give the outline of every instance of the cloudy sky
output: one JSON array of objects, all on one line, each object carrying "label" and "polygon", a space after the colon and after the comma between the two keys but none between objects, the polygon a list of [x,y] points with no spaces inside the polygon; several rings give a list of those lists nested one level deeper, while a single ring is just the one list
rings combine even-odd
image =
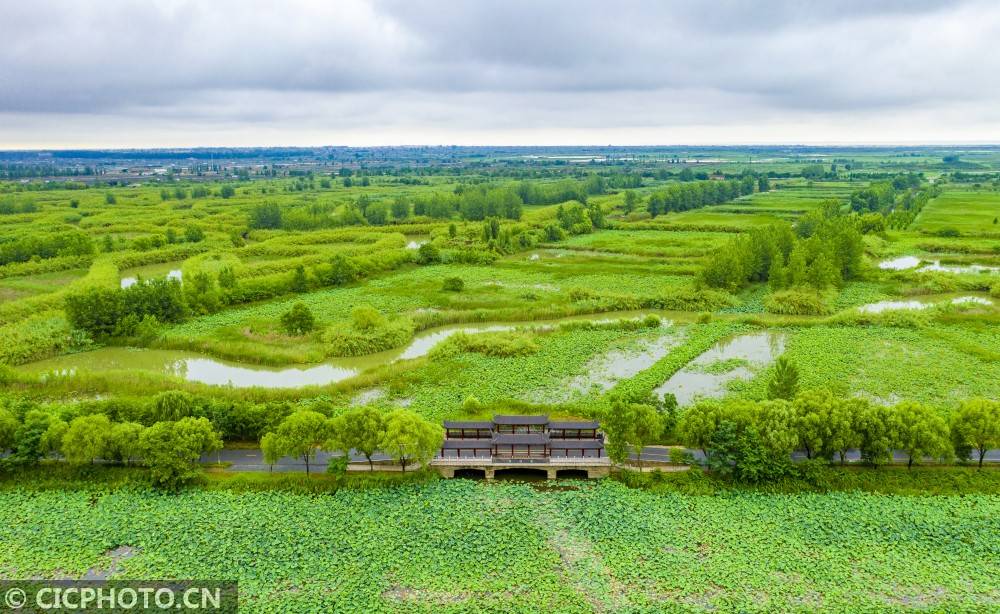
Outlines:
[{"label": "cloudy sky", "polygon": [[330,0],[7,0],[0,21],[0,148],[196,146],[201,145],[607,144],[1000,142],[1000,3],[995,0],[768,0],[764,1]]}]

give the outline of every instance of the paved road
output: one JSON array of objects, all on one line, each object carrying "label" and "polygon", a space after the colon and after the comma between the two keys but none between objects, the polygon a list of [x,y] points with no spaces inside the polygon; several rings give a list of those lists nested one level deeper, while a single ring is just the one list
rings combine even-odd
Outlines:
[{"label": "paved road", "polygon": [[[305,471],[305,462],[300,458],[283,457],[273,467],[264,462],[261,450],[257,449],[233,449],[225,448],[218,453],[214,453],[202,457],[202,462],[214,462],[219,461],[233,464],[226,470],[239,472],[256,471],[292,472]],[[321,472],[325,471],[328,462],[331,457],[340,455],[320,451],[310,465],[310,471]],[[351,462],[366,463],[367,459],[362,455],[352,451]],[[390,457],[384,454],[378,453],[373,456],[373,461],[390,461]]]},{"label": "paved road", "polygon": [[[305,472],[305,464],[301,458],[282,458],[272,467],[264,462],[260,449],[227,449],[202,457],[203,462],[215,462],[219,460],[231,464],[227,470],[237,472],[269,471],[280,472]],[[662,446],[649,446],[642,450],[642,461],[669,462],[669,448]],[[336,455],[319,451],[314,461],[310,463],[310,471],[321,472],[325,471],[329,458]],[[988,451],[986,458],[987,462],[1000,463],[1000,449]],[[351,461],[357,463],[366,463],[366,458],[352,450]],[[847,456],[848,462],[857,462],[861,459],[858,451],[852,451]],[[907,459],[906,453],[896,452],[894,459],[899,463],[905,463]],[[372,458],[375,462],[392,460],[387,455],[379,453]],[[704,461],[704,454],[699,450],[692,450],[692,455],[699,461]],[[792,456],[797,460],[806,458],[804,453],[797,452]],[[632,460],[638,460],[634,451],[630,456]]]},{"label": "paved road", "polygon": [[[669,448],[665,446],[650,446],[643,449],[642,456],[642,461],[654,461],[669,462]],[[987,451],[984,462],[995,463],[1000,462],[1000,449]],[[846,455],[846,461],[851,462],[859,462],[861,458],[860,451],[851,449]],[[894,463],[907,463],[908,457],[904,451],[894,451]],[[705,454],[700,450],[690,450],[695,459],[700,462],[705,460]],[[792,455],[793,460],[805,460],[807,455],[803,452],[796,451]],[[969,458],[974,462],[978,462],[978,453]],[[631,460],[637,459],[634,449],[630,455]],[[834,459],[839,462],[839,455]],[[935,460],[928,457],[928,461]]]}]

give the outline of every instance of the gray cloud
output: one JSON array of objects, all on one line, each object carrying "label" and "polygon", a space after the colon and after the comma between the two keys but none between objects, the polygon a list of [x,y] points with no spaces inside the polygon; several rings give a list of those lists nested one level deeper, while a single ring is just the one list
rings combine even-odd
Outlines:
[{"label": "gray cloud", "polygon": [[8,5],[0,27],[6,57],[0,65],[0,146],[386,142],[503,142],[518,134],[533,142],[565,138],[586,142],[670,142],[682,137],[715,141],[820,141],[847,134],[854,140],[998,140],[995,108],[1000,100],[1000,55],[993,51],[1000,34],[1000,6],[988,0],[958,2],[918,1],[624,2],[511,0],[492,2],[387,0],[202,2],[173,0],[80,2],[36,0]]}]

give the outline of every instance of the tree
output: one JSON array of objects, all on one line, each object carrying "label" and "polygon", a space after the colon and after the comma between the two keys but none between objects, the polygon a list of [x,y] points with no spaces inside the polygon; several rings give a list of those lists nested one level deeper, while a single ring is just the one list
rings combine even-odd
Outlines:
[{"label": "tree", "polygon": [[41,438],[39,447],[44,456],[49,456],[62,450],[63,438],[69,427],[67,423],[61,419],[53,418],[50,422],[48,427]]},{"label": "tree", "polygon": [[860,447],[861,439],[855,427],[856,417],[866,410],[868,402],[863,399],[835,399],[827,415],[828,440],[826,444],[831,454],[836,452],[840,458],[841,465],[845,465],[848,450]]},{"label": "tree", "polygon": [[112,425],[107,446],[107,457],[127,464],[131,465],[133,460],[141,456],[140,440],[145,427],[137,422],[123,422]]},{"label": "tree", "polygon": [[768,399],[778,399],[791,400],[795,397],[798,387],[798,371],[795,365],[788,359],[784,356],[780,356],[775,364],[775,369],[771,379],[768,384]]},{"label": "tree", "polygon": [[978,452],[978,467],[982,468],[986,453],[989,449],[1000,448],[1000,402],[979,398],[974,398],[962,402],[952,417],[951,426],[955,441],[966,446],[970,446]]},{"label": "tree", "polygon": [[870,404],[860,408],[859,413],[855,417],[855,429],[858,435],[858,443],[862,459],[874,467],[892,461],[892,451],[898,446],[900,438],[900,427],[897,414],[891,408],[875,404]]},{"label": "tree", "polygon": [[392,202],[391,209],[392,217],[396,220],[402,220],[410,216],[410,204],[406,199],[399,197]]},{"label": "tree", "polygon": [[830,449],[830,432],[829,417],[836,401],[830,390],[818,390],[804,391],[795,396],[792,406],[795,414],[795,425],[799,447],[805,450],[807,458],[811,459],[816,455]]},{"label": "tree", "polygon": [[277,447],[282,456],[288,456],[300,458],[305,462],[307,476],[310,472],[310,463],[315,458],[317,451],[328,439],[328,426],[326,417],[322,414],[314,411],[304,410],[299,410],[286,417],[279,425],[276,431]]},{"label": "tree", "polygon": [[365,456],[369,463],[370,470],[374,471],[372,457],[382,443],[386,433],[386,420],[381,411],[371,407],[363,407],[350,411],[333,420],[332,427],[331,447],[335,449],[342,449],[348,456],[352,448]]},{"label": "tree", "polygon": [[721,404],[716,401],[702,401],[686,409],[679,418],[676,429],[679,439],[690,447],[701,449],[704,454],[708,457],[708,450],[712,439],[722,419],[723,411]]},{"label": "tree", "polygon": [[443,428],[436,424],[427,421],[414,412],[402,409],[398,409],[390,413],[386,418],[386,430],[381,443],[381,449],[398,461],[405,472],[407,466],[413,462],[424,462],[429,461],[440,447],[444,437]]},{"label": "tree", "polygon": [[374,225],[384,225],[388,222],[389,214],[389,207],[384,203],[379,202],[369,205],[364,211],[364,215],[369,224]]},{"label": "tree", "polygon": [[300,293],[306,292],[309,287],[308,279],[303,265],[299,264],[294,270],[290,287],[293,292]]},{"label": "tree", "polygon": [[30,409],[24,415],[24,419],[15,432],[15,446],[14,457],[20,460],[34,463],[45,453],[42,444],[44,435],[55,418],[47,412],[36,409]]},{"label": "tree", "polygon": [[221,439],[206,418],[194,418],[188,417],[177,421],[166,421],[158,422],[143,431],[140,437],[140,449],[145,462],[149,467],[154,485],[170,489],[176,489],[182,484],[196,477],[200,473],[198,462],[202,455],[222,448]]},{"label": "tree", "polygon": [[806,251],[803,243],[799,242],[792,250],[789,256],[786,275],[787,283],[793,287],[807,285],[809,280],[806,255]]},{"label": "tree", "polygon": [[657,441],[663,432],[664,425],[662,417],[654,406],[616,400],[603,418],[602,427],[608,436],[607,450],[612,459],[620,463],[628,462],[630,446],[636,450],[640,471],[642,467],[641,453],[644,447]]},{"label": "tree", "polygon": [[282,315],[280,319],[281,325],[286,333],[292,335],[302,335],[312,331],[315,327],[315,319],[311,311],[304,303],[295,303],[290,310]]},{"label": "tree", "polygon": [[201,242],[204,238],[204,233],[200,227],[194,225],[190,225],[185,228],[185,239],[187,242],[194,243]]},{"label": "tree", "polygon": [[417,262],[420,264],[434,264],[440,262],[441,260],[440,252],[436,246],[429,242],[421,245],[417,251]]},{"label": "tree", "polygon": [[329,268],[325,274],[325,280],[327,284],[338,286],[353,282],[358,279],[360,273],[356,264],[346,256],[342,254],[337,254],[332,257]]},{"label": "tree", "polygon": [[269,471],[273,472],[273,466],[282,458],[283,454],[281,447],[281,443],[276,433],[271,432],[265,434],[261,437],[260,444],[264,462],[269,465]]},{"label": "tree", "polygon": [[220,189],[220,196],[224,199],[228,199],[235,195],[235,190],[232,186],[226,185]]},{"label": "tree", "polygon": [[947,424],[935,409],[927,405],[910,401],[904,401],[893,408],[898,417],[899,429],[899,446],[908,453],[908,468],[912,468],[915,459],[919,461],[925,456],[940,457],[944,456],[949,448],[949,434]]},{"label": "tree", "polygon": [[153,399],[150,418],[150,422],[169,421],[176,421],[191,415],[195,404],[195,399],[191,394],[183,391],[173,390],[169,390],[160,393]]},{"label": "tree", "polygon": [[14,415],[6,409],[0,407],[0,454],[14,448],[15,444],[15,434],[19,426],[19,423]]},{"label": "tree", "polygon": [[624,212],[628,214],[633,212],[638,204],[639,199],[636,193],[632,190],[626,190],[624,193]]},{"label": "tree", "polygon": [[359,331],[369,331],[384,327],[386,324],[386,318],[380,312],[370,305],[358,305],[352,309],[351,315],[352,319],[352,326]]},{"label": "tree", "polygon": [[277,229],[282,227],[282,213],[278,205],[273,202],[265,202],[256,206],[251,210],[249,218],[249,227],[256,229]]},{"label": "tree", "polygon": [[74,464],[92,463],[99,458],[104,458],[108,451],[108,445],[110,440],[112,425],[107,416],[103,414],[94,414],[75,418],[70,423],[68,428],[62,438],[61,452],[68,462]]},{"label": "tree", "polygon": [[220,297],[213,278],[206,271],[198,271],[185,280],[183,287],[186,300],[192,311],[202,314],[209,314],[218,311],[220,307]]}]

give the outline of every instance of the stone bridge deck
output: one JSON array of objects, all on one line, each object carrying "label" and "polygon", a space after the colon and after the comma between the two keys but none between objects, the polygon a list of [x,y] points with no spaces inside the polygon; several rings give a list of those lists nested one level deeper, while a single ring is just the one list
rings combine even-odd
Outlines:
[{"label": "stone bridge deck", "polygon": [[599,458],[555,458],[533,459],[513,459],[486,457],[443,458],[438,457],[429,464],[439,471],[444,478],[453,478],[456,471],[466,470],[483,471],[485,479],[493,479],[497,470],[514,469],[527,469],[545,471],[548,479],[556,479],[560,471],[587,471],[587,478],[597,478],[609,476],[612,463],[607,457]]}]

